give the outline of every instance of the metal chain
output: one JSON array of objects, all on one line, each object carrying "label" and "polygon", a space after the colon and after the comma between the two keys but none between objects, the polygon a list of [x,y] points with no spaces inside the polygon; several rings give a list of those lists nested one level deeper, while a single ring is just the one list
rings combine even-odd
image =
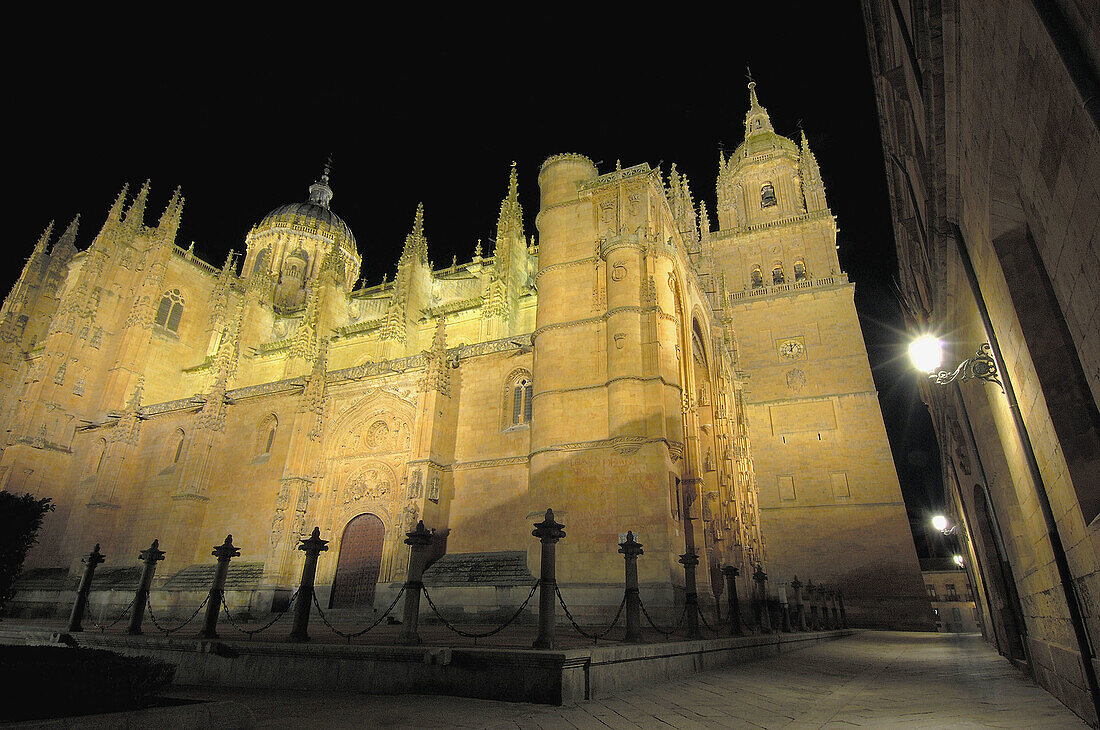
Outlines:
[{"label": "metal chain", "polygon": [[405,591],[404,584],[387,609],[374,623],[358,632],[346,633],[341,631],[333,626],[326,617],[322,608],[317,600],[316,592],[313,593],[313,602],[323,623],[336,634],[341,637],[346,639],[349,644],[352,638],[356,638],[365,634],[380,624],[391,612]]},{"label": "metal chain", "polygon": [[623,598],[619,605],[616,615],[610,625],[603,632],[596,634],[589,634],[581,628],[572,615],[564,601],[559,588],[555,584],[555,591],[565,614],[575,630],[583,636],[592,640],[597,644],[599,639],[603,638],[608,635],[618,622],[622,614],[626,599],[625,592]]},{"label": "metal chain", "polygon": [[151,606],[151,598],[147,600],[147,607],[150,618],[157,629],[163,632],[166,636],[180,630],[190,623],[199,613],[210,599],[209,593],[207,596],[190,617],[180,625],[172,628],[165,629],[156,619]]},{"label": "metal chain", "polygon": [[643,614],[653,629],[665,636],[670,636],[678,630],[686,617],[687,607],[685,602],[679,618],[673,628],[666,631],[657,626],[650,616],[639,596],[639,604]]},{"label": "metal chain", "polygon": [[446,619],[440,612],[434,603],[426,587],[422,587],[425,596],[430,607],[446,628],[463,637],[477,639],[490,637],[498,633],[511,624],[523,611],[533,596],[541,581],[536,581],[527,597],[512,616],[500,626],[490,631],[482,633],[466,632],[459,629]]},{"label": "metal chain", "polygon": [[701,606],[702,605],[696,604],[696,608],[699,616],[703,624],[707,630],[713,632],[717,635],[720,633],[717,629],[711,627],[707,621]]},{"label": "metal chain", "polygon": [[93,625],[103,633],[108,629],[112,627],[120,621],[126,616],[136,600],[136,596],[134,597],[114,620],[105,625],[101,625],[93,619],[89,619]]},{"label": "metal chain", "polygon": [[243,628],[237,624],[229,610],[223,594],[222,601],[222,607],[232,627],[239,632],[247,635],[250,641],[254,635],[262,632],[272,627],[276,623],[292,612],[294,602],[298,595],[298,591],[295,591],[290,600],[290,604],[285,611],[276,613],[275,617],[266,624],[256,629],[251,630]]}]

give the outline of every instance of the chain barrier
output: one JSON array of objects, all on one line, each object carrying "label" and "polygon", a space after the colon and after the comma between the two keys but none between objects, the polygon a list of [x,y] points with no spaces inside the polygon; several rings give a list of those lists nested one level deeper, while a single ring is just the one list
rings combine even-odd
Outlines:
[{"label": "chain barrier", "polygon": [[687,611],[687,606],[686,601],[676,623],[672,629],[666,631],[657,626],[650,616],[639,596],[639,604],[643,614],[651,627],[659,633],[665,636],[670,636],[678,630],[686,617]]},{"label": "chain barrier", "polygon": [[254,635],[260,633],[269,629],[282,619],[293,612],[294,603],[298,595],[297,589],[291,597],[289,606],[285,611],[276,613],[275,617],[263,626],[251,630],[243,628],[236,623],[230,611],[223,595],[222,600],[222,606],[225,614],[231,625],[235,630],[248,636],[250,642]]},{"label": "chain barrier", "polygon": [[151,598],[147,600],[147,607],[149,616],[156,628],[164,633],[166,636],[180,630],[189,624],[200,612],[209,600],[209,593],[207,596],[190,617],[181,624],[173,628],[164,628],[156,619],[151,606]]},{"label": "chain barrier", "polygon": [[701,605],[697,604],[696,606],[698,614],[705,628],[709,631],[713,632],[717,636],[721,635],[720,634],[719,630],[710,626],[705,617],[704,612]]},{"label": "chain barrier", "polygon": [[616,615],[610,625],[602,632],[595,634],[591,634],[587,632],[578,624],[569,610],[562,596],[559,588],[555,584],[555,590],[560,604],[566,616],[576,631],[584,637],[592,640],[598,644],[598,640],[607,636],[616,625],[621,617],[626,601],[625,592],[623,598],[619,605]]},{"label": "chain barrier", "polygon": [[99,623],[93,619],[90,620],[94,627],[98,629],[102,633],[104,632],[118,623],[127,616],[136,599],[136,595],[126,606],[114,620],[104,625]]},{"label": "chain barrier", "polygon": [[404,584],[385,612],[372,624],[366,628],[359,631],[350,633],[342,632],[330,623],[319,603],[316,596],[316,592],[313,593],[313,602],[323,623],[332,631],[339,636],[345,639],[349,645],[352,638],[356,638],[365,634],[380,624],[391,612],[405,591]]},{"label": "chain barrier", "polygon": [[506,620],[502,625],[490,631],[481,633],[461,631],[444,617],[436,606],[427,590],[426,585],[422,589],[430,607],[446,628],[461,636],[474,639],[475,643],[477,639],[490,637],[497,634],[512,623],[524,610],[534,595],[536,590],[541,583],[537,579],[527,597],[511,617]]}]

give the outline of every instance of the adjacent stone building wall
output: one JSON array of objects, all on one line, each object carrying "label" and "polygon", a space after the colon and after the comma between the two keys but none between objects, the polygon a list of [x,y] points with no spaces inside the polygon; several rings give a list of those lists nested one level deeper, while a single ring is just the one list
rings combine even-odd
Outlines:
[{"label": "adjacent stone building wall", "polygon": [[[1083,717],[1095,722],[1095,647],[1100,639],[1098,528],[1100,469],[1100,308],[1096,271],[1100,263],[1100,113],[1097,106],[1100,11],[1091,2],[899,3],[865,0],[864,9],[882,127],[902,283],[914,329],[931,329],[947,342],[945,367],[951,368],[995,336],[1027,431],[1021,435],[1005,395],[995,386],[973,381],[948,390],[930,387],[925,392],[946,458],[948,482],[969,545],[978,559],[994,625],[991,633],[1002,653],[1026,664],[1037,680]],[[1080,605],[1085,642],[1077,636],[1039,499],[1045,494],[1066,556],[1072,601]],[[1042,481],[1033,480],[1026,456],[1029,441]],[[975,282],[967,276],[964,255],[974,263]]]}]

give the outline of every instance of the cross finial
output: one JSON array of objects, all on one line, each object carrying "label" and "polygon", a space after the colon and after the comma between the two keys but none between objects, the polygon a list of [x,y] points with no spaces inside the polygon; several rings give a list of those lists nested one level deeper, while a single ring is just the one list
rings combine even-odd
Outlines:
[{"label": "cross finial", "polygon": [[756,84],[751,72],[751,68],[746,64],[746,70],[747,72],[746,77],[748,80],[748,88],[750,89],[754,88]]},{"label": "cross finial", "polygon": [[323,173],[321,179],[326,184],[328,183],[331,170],[333,162],[333,155],[329,153],[324,164],[323,169]]}]

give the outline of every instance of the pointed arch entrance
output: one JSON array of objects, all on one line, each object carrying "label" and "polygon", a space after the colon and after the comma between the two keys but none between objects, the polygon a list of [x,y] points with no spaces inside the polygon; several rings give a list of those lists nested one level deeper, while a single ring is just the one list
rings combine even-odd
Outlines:
[{"label": "pointed arch entrance", "polygon": [[330,604],[330,608],[345,608],[368,607],[373,605],[376,587],[380,571],[385,530],[382,520],[376,514],[364,513],[353,518],[346,526],[342,537]]}]

